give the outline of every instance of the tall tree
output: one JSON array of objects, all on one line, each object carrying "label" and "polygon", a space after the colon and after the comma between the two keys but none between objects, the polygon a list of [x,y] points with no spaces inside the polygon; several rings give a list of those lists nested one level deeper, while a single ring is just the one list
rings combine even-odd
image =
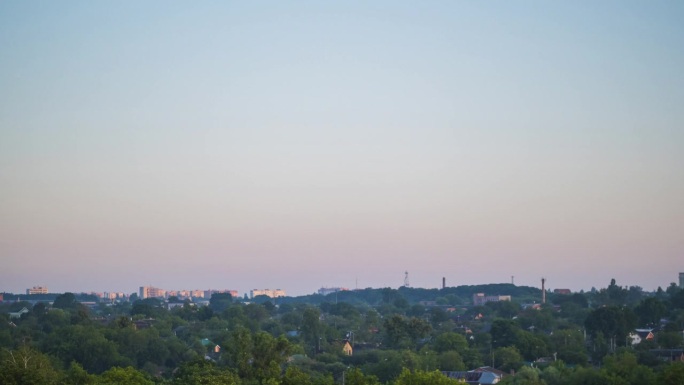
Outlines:
[{"label": "tall tree", "polygon": [[667,314],[667,307],[664,302],[656,298],[651,297],[645,299],[634,308],[634,312],[638,318],[639,325],[644,326],[654,326],[659,324],[661,318]]},{"label": "tall tree", "polygon": [[59,374],[52,365],[48,357],[40,352],[24,346],[16,350],[0,353],[0,384],[7,385],[55,385],[59,383]]},{"label": "tall tree", "polygon": [[636,327],[637,323],[636,317],[631,309],[614,306],[609,306],[596,309],[590,313],[585,322],[585,326],[590,333],[595,336],[600,332],[609,339],[613,339],[613,344],[618,344],[618,342],[625,341],[628,334]]}]

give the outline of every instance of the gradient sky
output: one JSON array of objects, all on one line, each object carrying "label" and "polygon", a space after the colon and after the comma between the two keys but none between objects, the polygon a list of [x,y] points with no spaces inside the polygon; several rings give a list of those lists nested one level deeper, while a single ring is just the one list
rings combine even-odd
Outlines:
[{"label": "gradient sky", "polygon": [[136,291],[141,284],[171,289],[226,289],[281,288],[294,295],[311,293],[322,286],[399,287],[408,270],[412,286],[434,288],[446,277],[448,285],[508,282],[537,286],[544,275],[550,288],[587,289],[606,286],[611,279],[650,290],[673,283],[684,268],[684,1],[508,1],[182,2],[4,1],[0,3],[0,291],[21,292],[34,285],[47,285],[51,291]]}]

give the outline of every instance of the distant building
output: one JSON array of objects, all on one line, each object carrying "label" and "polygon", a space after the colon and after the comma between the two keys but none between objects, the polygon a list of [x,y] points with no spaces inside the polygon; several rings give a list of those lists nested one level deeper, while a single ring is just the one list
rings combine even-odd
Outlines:
[{"label": "distant building", "polygon": [[318,294],[325,296],[326,295],[341,291],[346,291],[350,290],[348,288],[338,287],[323,287],[318,290]]},{"label": "distant building", "polygon": [[636,329],[628,335],[631,340],[631,344],[636,345],[644,341],[652,341],[655,337],[653,333],[653,329]]},{"label": "distant building", "polygon": [[475,370],[471,371],[443,371],[442,373],[449,378],[458,381],[458,382],[473,385],[484,385],[497,384],[501,380],[502,376],[497,373],[493,371],[478,371]]},{"label": "distant building", "polygon": [[141,299],[152,298],[163,298],[167,295],[165,290],[149,286],[144,286],[139,288],[139,298]]},{"label": "distant building", "polygon": [[261,290],[257,289],[252,289],[254,290],[250,290],[250,298],[254,298],[255,297],[264,295],[269,297],[272,298],[282,297],[286,296],[285,291],[280,289],[265,289]]},{"label": "distant building", "polygon": [[679,275],[679,287],[683,289],[684,289],[684,272],[680,272]]},{"label": "distant building", "polygon": [[16,312],[10,312],[9,314],[9,318],[12,319],[19,319],[24,314],[29,313],[29,310],[25,307],[20,310]]},{"label": "distant building", "polygon": [[571,290],[569,289],[554,289],[554,294],[566,295],[570,295],[571,294]]},{"label": "distant building", "polygon": [[3,302],[4,294],[2,293],[0,293],[0,302]]},{"label": "distant building", "polygon": [[35,286],[29,289],[26,289],[26,293],[27,295],[40,294],[48,294],[48,289],[47,287],[39,286]]},{"label": "distant building", "polygon": [[220,345],[217,344],[213,342],[207,338],[203,338],[200,342],[209,352],[214,353],[220,353],[221,349]]},{"label": "distant building", "polygon": [[237,298],[239,293],[235,290],[210,290],[212,289],[204,291],[204,298],[207,299],[211,299],[212,294],[222,294],[226,293],[230,294],[232,298]]},{"label": "distant building", "polygon": [[511,295],[493,295],[487,296],[483,293],[475,293],[473,296],[473,306],[482,306],[488,302],[511,301]]},{"label": "distant building", "polygon": [[121,292],[104,292],[102,296],[103,299],[111,300],[124,299],[127,297],[125,293]]}]

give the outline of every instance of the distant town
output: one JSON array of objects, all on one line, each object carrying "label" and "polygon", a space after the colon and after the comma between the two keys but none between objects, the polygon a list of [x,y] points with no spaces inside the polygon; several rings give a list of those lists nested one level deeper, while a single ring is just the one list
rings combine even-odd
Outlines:
[{"label": "distant town", "polygon": [[308,296],[288,297],[283,289],[253,289],[241,296],[233,289],[175,290],[141,285],[135,293],[51,293],[47,286],[31,286],[23,294],[0,293],[0,384],[150,384],[307,385],[454,385],[466,383],[473,385],[565,385],[598,384],[671,385],[684,383],[684,273],[679,273],[679,280],[649,293],[638,286],[620,286],[613,278],[605,288],[576,292],[564,288],[547,289],[547,279],[539,278],[540,287],[517,286],[513,282],[449,287],[443,277],[441,289],[411,288],[406,272],[405,284],[397,288],[350,289],[342,287],[323,287]]},{"label": "distant town", "polygon": [[[151,286],[140,286],[137,292],[131,294],[123,292],[86,292],[74,293],[77,298],[82,298],[85,303],[102,302],[124,302],[152,298],[160,299],[172,304],[185,301],[198,305],[208,305],[213,294],[229,294],[233,299],[249,301],[261,297],[274,299],[283,297],[287,297],[286,291],[281,289],[252,289],[241,297],[237,290],[227,289],[182,290],[169,290]],[[49,301],[50,298],[56,297],[59,293],[51,293],[47,286],[33,286],[25,290],[25,295],[6,292],[0,294],[0,303],[5,297],[15,301],[24,300],[32,303]],[[472,306],[482,306],[488,302],[511,301],[511,295],[476,293],[472,298]],[[334,293],[352,291],[347,287],[322,287],[315,292],[321,296],[327,296]],[[545,287],[546,280],[542,277],[540,286],[541,294],[540,303],[545,303],[547,291]],[[573,293],[570,289],[557,288],[551,291],[555,294],[569,295]],[[684,273],[679,273],[679,287],[684,289]],[[407,271],[403,287],[409,287]],[[446,288],[446,280],[442,278],[442,288]]]}]

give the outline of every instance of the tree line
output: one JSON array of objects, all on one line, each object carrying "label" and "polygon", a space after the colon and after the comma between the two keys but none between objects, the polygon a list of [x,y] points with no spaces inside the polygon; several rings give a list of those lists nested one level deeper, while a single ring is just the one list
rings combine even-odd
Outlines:
[{"label": "tree line", "polygon": [[[441,373],[490,366],[512,375],[505,376],[501,384],[684,384],[684,363],[674,363],[661,352],[683,349],[684,311],[684,291],[674,285],[648,293],[637,287],[621,287],[613,280],[606,288],[567,295],[548,294],[548,304],[530,304],[541,297],[539,289],[504,284],[438,289],[370,289],[294,298],[259,298],[249,303],[226,294],[214,294],[208,306],[197,306],[188,300],[168,310],[167,302],[153,298],[120,303],[100,303],[95,307],[85,307],[73,293],[58,294],[52,303],[7,302],[0,304],[0,384],[305,384],[317,385],[348,384],[449,384],[457,382]],[[478,292],[512,295],[514,301],[490,302],[483,306],[473,307],[468,296]],[[653,329],[654,338],[632,346],[630,334],[638,327]],[[11,320],[8,313],[26,307],[31,311]],[[354,354],[347,356],[342,349],[349,342]]]}]

